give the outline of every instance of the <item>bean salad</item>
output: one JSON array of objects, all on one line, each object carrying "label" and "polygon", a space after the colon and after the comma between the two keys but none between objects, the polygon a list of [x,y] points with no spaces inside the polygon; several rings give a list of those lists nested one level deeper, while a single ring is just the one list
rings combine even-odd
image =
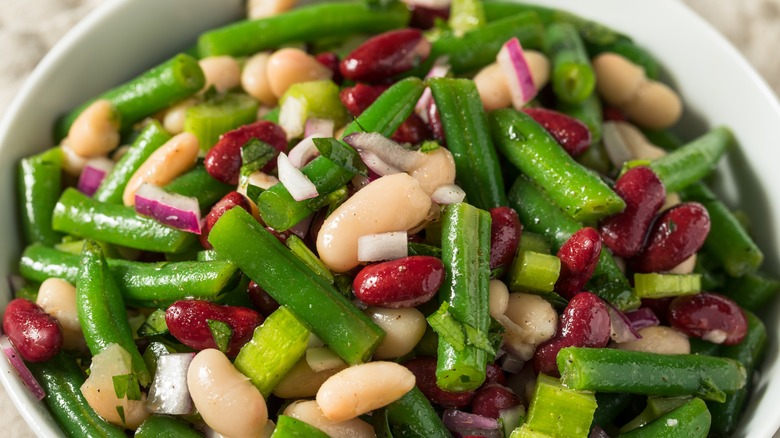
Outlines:
[{"label": "bean salad", "polygon": [[566,11],[504,0],[367,0],[296,5],[294,0],[248,1],[247,19],[201,33],[195,46],[61,116],[53,130],[57,146],[21,160],[18,166],[18,208],[25,246],[11,283],[14,296],[3,316],[2,349],[33,394],[46,405],[66,436],[77,437],[490,437],[725,437],[733,433],[749,398],[752,378],[767,343],[766,328],[756,313],[777,294],[780,281],[762,271],[763,254],[749,234],[747,218],[729,209],[706,183],[735,140],[728,127],[716,126],[692,139],[674,134],[685,104],[662,76],[659,62],[629,36]]}]

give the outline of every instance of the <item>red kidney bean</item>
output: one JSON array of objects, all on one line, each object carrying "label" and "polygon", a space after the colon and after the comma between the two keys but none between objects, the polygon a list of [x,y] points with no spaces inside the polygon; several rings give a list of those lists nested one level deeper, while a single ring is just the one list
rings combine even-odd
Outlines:
[{"label": "red kidney bean", "polygon": [[219,218],[227,211],[238,206],[251,214],[251,206],[248,200],[241,194],[233,190],[227,194],[213,206],[204,219],[203,226],[199,237],[201,245],[206,249],[213,249],[212,245],[208,241],[208,237],[212,228]]},{"label": "red kidney bean", "polygon": [[427,123],[420,118],[417,114],[412,113],[398,128],[391,137],[391,139],[399,143],[419,144],[433,136]]},{"label": "red kidney bean", "polygon": [[571,236],[558,251],[557,256],[561,262],[561,268],[559,277],[555,285],[555,290],[569,300],[579,293],[593,274],[600,257],[602,245],[601,237],[595,229],[590,227],[584,227]]},{"label": "red kidney bean", "polygon": [[477,390],[471,403],[472,407],[472,413],[490,418],[498,419],[501,412],[503,410],[515,407],[521,404],[520,398],[512,390],[505,386],[497,384],[488,384],[481,387]]},{"label": "red kidney bean", "polygon": [[24,360],[31,362],[41,362],[50,359],[60,351],[63,343],[63,336],[62,329],[58,321],[52,316],[48,314],[39,306],[31,301],[21,298],[16,298],[7,304],[3,318],[3,330]]},{"label": "red kidney bean", "polygon": [[538,123],[545,128],[566,151],[572,156],[577,156],[585,152],[590,145],[591,141],[591,135],[590,131],[584,123],[570,116],[553,110],[542,108],[527,108],[522,110],[530,116]]},{"label": "red kidney bean", "polygon": [[704,339],[711,342],[732,345],[740,343],[747,333],[748,327],[745,314],[738,304],[726,297],[715,293],[704,292],[696,295],[676,297],[671,303],[667,315],[671,326],[690,336]]},{"label": "red kidney bean", "polygon": [[444,267],[440,259],[430,256],[410,256],[393,260],[369,265],[363,268],[354,279],[353,284],[354,292],[357,298],[366,304],[392,308],[415,307],[428,301],[436,294],[444,279]]},{"label": "red kidney bean", "polygon": [[532,362],[535,370],[548,375],[559,377],[559,373],[556,361],[557,355],[561,348],[571,347],[604,348],[610,340],[610,319],[606,304],[597,296],[589,292],[580,292],[571,299],[559,321],[559,330],[553,338],[539,346],[535,352]]},{"label": "red kidney bean", "polygon": [[426,30],[432,28],[435,24],[437,18],[445,21],[449,19],[450,11],[450,7],[436,8],[432,8],[415,5],[410,5],[409,8],[411,12],[410,26],[416,28]]},{"label": "red kidney bean", "polygon": [[337,54],[330,52],[324,52],[315,56],[315,58],[318,62],[326,67],[332,71],[332,76],[331,80],[339,85],[343,82],[343,78],[340,72],[339,68],[340,60]]},{"label": "red kidney bean", "polygon": [[280,307],[279,303],[269,294],[253,280],[251,280],[247,288],[247,292],[250,300],[254,308],[258,310],[263,315],[267,317],[268,316]]},{"label": "red kidney bean", "polygon": [[490,270],[500,267],[507,267],[514,259],[520,241],[522,230],[522,225],[516,212],[511,207],[496,207],[489,210],[491,217],[491,237],[490,260]]},{"label": "red kidney bean", "polygon": [[598,226],[605,245],[617,256],[627,258],[633,257],[640,252],[645,241],[647,231],[659,209],[664,205],[666,193],[663,184],[653,171],[647,167],[636,167],[629,170],[618,179],[613,190],[626,202],[626,207],[622,212],[606,218]]},{"label": "red kidney bean", "polygon": [[710,230],[710,222],[709,215],[705,207],[697,203],[681,203],[662,213],[651,226],[648,235],[648,239],[644,248],[631,262],[632,269],[637,272],[653,272],[670,270],[698,251],[703,244]]},{"label": "red kidney bean", "polygon": [[203,350],[209,348],[218,348],[208,324],[209,320],[221,321],[227,324],[232,330],[226,354],[231,357],[235,357],[243,345],[251,339],[254,329],[263,322],[263,317],[255,311],[249,308],[234,306],[224,306],[202,300],[180,300],[172,304],[166,311],[166,322],[171,335],[184,344],[196,350]]},{"label": "red kidney bean", "polygon": [[419,29],[400,29],[383,33],[367,40],[343,59],[340,65],[340,70],[343,77],[354,81],[377,82],[391,78],[418,65],[426,59],[430,52],[431,45]]},{"label": "red kidney bean", "polygon": [[[206,155],[204,165],[207,171],[213,178],[228,184],[237,184],[240,168],[242,163],[240,153],[241,147],[253,138],[267,143],[280,152],[287,151],[287,141],[285,132],[280,126],[270,121],[260,120],[225,133]],[[269,171],[275,167],[275,160],[271,160],[262,170]]]},{"label": "red kidney bean", "polygon": [[341,90],[339,96],[342,103],[353,117],[357,117],[381,95],[388,87],[387,85],[370,85],[362,83],[358,83],[351,87],[346,87]]},{"label": "red kidney bean", "polygon": [[444,408],[462,409],[469,405],[475,393],[474,391],[460,392],[452,392],[441,389],[437,386],[435,373],[436,369],[436,358],[425,356],[419,356],[402,364],[415,375],[417,388],[432,402]]},{"label": "red kidney bean", "polygon": [[603,109],[603,121],[615,121],[624,122],[628,120],[624,112],[614,107],[606,105]]},{"label": "red kidney bean", "polygon": [[486,379],[484,384],[491,384],[493,383],[502,385],[506,385],[506,377],[503,370],[499,365],[495,363],[487,364],[486,371]]}]

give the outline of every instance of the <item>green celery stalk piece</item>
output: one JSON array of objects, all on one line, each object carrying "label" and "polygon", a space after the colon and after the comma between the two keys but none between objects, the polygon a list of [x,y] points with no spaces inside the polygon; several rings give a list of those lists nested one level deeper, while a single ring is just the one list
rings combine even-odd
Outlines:
[{"label": "green celery stalk piece", "polygon": [[537,437],[549,436],[558,437],[587,437],[597,405],[594,393],[585,391],[579,391],[567,388],[559,380],[544,374],[539,374],[534,392],[529,407],[525,423],[511,434],[510,438]]},{"label": "green celery stalk piece", "polygon": [[635,289],[636,294],[641,298],[661,298],[685,295],[695,295],[702,291],[700,274],[681,274],[637,273],[634,275]]}]

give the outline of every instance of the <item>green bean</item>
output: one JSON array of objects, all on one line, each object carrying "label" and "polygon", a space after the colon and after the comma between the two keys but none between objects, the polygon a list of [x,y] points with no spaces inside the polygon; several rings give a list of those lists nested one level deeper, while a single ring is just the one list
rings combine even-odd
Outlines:
[{"label": "green bean", "polygon": [[498,161],[497,154],[492,142],[483,105],[474,82],[468,79],[434,78],[429,83],[441,120],[447,140],[447,146],[454,158],[459,183],[466,193],[468,202],[473,205],[484,210],[507,205],[504,184]]},{"label": "green bean", "polygon": [[545,46],[545,51],[551,62],[551,81],[552,89],[557,98],[565,102],[572,103],[582,102],[592,95],[595,88],[595,74],[590,63],[590,59],[583,45],[582,40],[574,26],[568,23],[557,23],[546,27],[544,36]]},{"label": "green bean", "polygon": [[[152,115],[178,101],[195,94],[202,89],[205,84],[205,78],[197,60],[190,55],[180,54],[129,81],[100,95],[97,99],[106,99],[116,108],[120,115],[121,124],[123,128],[129,127],[145,117]],[[90,101],[69,113],[59,120],[55,127],[55,139],[59,141],[66,136],[74,120],[91,102]]]},{"label": "green bean", "polygon": [[604,392],[622,392],[669,397],[690,395],[709,400],[721,402],[725,400],[727,394],[731,394],[742,388],[746,381],[745,367],[736,360],[698,355],[670,355],[614,349],[597,349],[570,347],[560,350],[557,360],[562,382],[567,386],[574,389]]},{"label": "green bean", "polygon": [[764,309],[767,304],[780,292],[780,280],[761,271],[749,273],[737,278],[730,277],[726,279],[726,283],[721,292],[733,300],[744,309],[754,312],[758,312]]},{"label": "green bean", "polygon": [[595,174],[574,161],[571,157],[546,130],[525,113],[509,109],[501,109],[491,113],[489,118],[494,142],[499,151],[544,191],[546,195],[568,215],[578,221],[595,221],[623,210],[626,203]]},{"label": "green bean", "polygon": [[692,201],[700,203],[708,210],[710,221],[710,231],[704,243],[705,250],[719,259],[727,273],[734,277],[741,277],[756,270],[761,266],[764,257],[762,252],[754,242],[740,222],[732,213],[728,207],[720,201],[714,193],[703,183],[695,183],[683,190],[680,194],[685,201]]},{"label": "green bean", "polygon": [[431,51],[427,61],[419,68],[415,70],[420,76],[426,74],[436,59],[446,56],[453,73],[458,74],[473,71],[495,62],[496,56],[504,43],[517,36],[524,48],[541,48],[543,29],[539,17],[532,13],[511,16],[488,24],[483,27],[467,32],[461,36],[450,35],[442,37],[432,43]]},{"label": "green bean", "polygon": [[166,191],[190,197],[194,197],[197,199],[202,212],[205,215],[210,207],[236,187],[220,182],[209,175],[202,163],[198,163],[194,168],[176,178],[164,187]]},{"label": "green bean", "polygon": [[104,258],[99,245],[91,241],[86,241],[83,251],[76,290],[76,300],[78,316],[87,345],[92,355],[97,355],[111,344],[117,344],[126,350],[131,356],[131,367],[139,382],[143,386],[147,386],[151,381],[150,373],[134,341],[133,334],[127,319],[127,312],[122,295]]},{"label": "green bean", "polygon": [[[294,200],[287,189],[281,184],[277,184],[262,192],[256,201],[261,216],[266,224],[278,231],[285,231],[320,208],[324,199],[331,193],[339,189],[354,177],[353,173],[336,164],[325,156],[319,156],[306,165],[301,170],[314,184],[320,195],[310,200],[298,202]],[[389,137],[412,112],[425,87],[418,78],[408,78],[398,82],[389,88],[354,121],[345,128],[343,136],[360,131],[377,132]]]},{"label": "green bean", "polygon": [[602,138],[603,113],[601,101],[596,93],[592,93],[586,100],[577,103],[557,102],[557,109],[562,112],[571,116],[583,122],[588,128],[591,134],[591,149],[595,143],[600,143]]},{"label": "green bean", "polygon": [[[509,205],[516,210],[522,223],[526,230],[542,235],[553,245],[553,249],[556,254],[560,247],[583,226],[567,216],[547,199],[533,184],[524,177],[519,177],[512,186],[508,195]],[[624,275],[617,265],[609,250],[603,247],[597,265],[587,286],[589,290],[622,310],[632,309],[639,307],[640,302]]]},{"label": "green bean", "polygon": [[598,425],[603,428],[610,424],[639,397],[633,394],[623,393],[596,393],[597,408],[594,414],[593,424]]},{"label": "green bean", "polygon": [[234,208],[226,212],[215,224],[209,236],[209,241],[217,252],[235,263],[248,276],[254,280],[278,302],[286,306],[338,355],[348,363],[352,364],[366,362],[384,337],[384,332],[331,285],[311,270],[285,247],[246,211]]},{"label": "green bean", "polygon": [[201,57],[220,55],[243,56],[250,55],[260,51],[271,49],[293,42],[306,42],[329,37],[344,36],[356,33],[378,33],[406,26],[409,20],[409,12],[404,4],[396,3],[384,9],[375,9],[367,2],[342,2],[317,4],[299,8],[281,15],[253,20],[242,21],[204,33],[198,38],[198,52]]},{"label": "green bean", "polygon": [[[748,333],[741,343],[731,346],[723,346],[720,351],[720,356],[737,360],[745,367],[749,380],[766,349],[767,343],[767,335],[765,326],[759,318],[750,312],[745,312],[748,323]],[[721,437],[730,436],[734,431],[748,398],[750,389],[747,385],[735,393],[728,396],[724,403],[707,403],[708,407],[713,416],[711,432],[712,436]]]},{"label": "green bean", "polygon": [[41,242],[47,245],[53,245],[61,241],[61,234],[52,229],[52,214],[62,188],[62,151],[58,148],[53,148],[39,154],[20,160],[18,174],[18,186],[22,228],[27,243]]},{"label": "green bean", "polygon": [[389,423],[394,436],[409,438],[448,438],[452,436],[445,427],[441,419],[423,393],[416,386],[398,400],[390,404],[386,408]]},{"label": "green bean", "polygon": [[134,438],[203,438],[202,434],[193,428],[191,424],[171,416],[161,415],[152,415],[143,422],[134,433]]},{"label": "green bean", "polygon": [[713,129],[691,142],[668,154],[651,162],[650,167],[664,184],[667,193],[677,192],[700,180],[714,169],[718,161],[734,141],[733,135],[729,129],[721,126]]},{"label": "green bean", "polygon": [[279,415],[276,426],[270,438],[328,438],[328,435],[319,429],[307,423],[289,416],[283,415]]},{"label": "green bean", "polygon": [[67,188],[62,194],[54,209],[52,225],[55,230],[91,239],[142,250],[160,252],[182,252],[195,243],[195,235],[163,224],[153,219],[136,214],[133,209],[120,205],[99,202],[71,188]]},{"label": "green bean", "polygon": [[[138,307],[165,307],[178,300],[189,298],[219,300],[238,278],[238,270],[234,264],[223,260],[200,262],[191,261],[148,263],[137,262],[108,258],[107,263],[122,293],[126,304]],[[20,274],[32,281],[41,282],[50,277],[60,278],[74,284],[78,281],[80,256],[67,253],[38,244],[26,247],[19,262]]]},{"label": "green bean", "polygon": [[[491,319],[488,312],[490,270],[489,265],[491,219],[489,213],[465,203],[448,204],[443,213],[442,224],[442,261],[445,267],[446,276],[443,284],[439,290],[439,301],[448,303],[450,312],[456,320],[470,326],[486,336],[488,332]],[[472,345],[466,345],[459,350],[441,335],[439,341],[436,373],[437,385],[444,390],[460,392],[477,389],[484,381],[487,362],[487,352]]]},{"label": "green bean", "polygon": [[633,430],[627,433],[619,435],[619,437],[632,438],[704,438],[708,436],[712,417],[704,401],[699,398],[695,398],[679,407],[661,416],[647,425]]},{"label": "green bean", "polygon": [[130,147],[106,177],[92,197],[98,201],[118,204],[122,203],[123,192],[127,183],[136,171],[151,154],[172,137],[157,120],[151,120],[141,132]]},{"label": "green bean", "polygon": [[74,359],[64,352],[60,352],[47,362],[27,363],[28,367],[36,379],[42,386],[46,394],[44,401],[55,419],[66,435],[72,438],[95,437],[105,437],[126,438],[124,430],[105,421],[89,406],[81,391],[81,387],[85,380],[84,374]]}]

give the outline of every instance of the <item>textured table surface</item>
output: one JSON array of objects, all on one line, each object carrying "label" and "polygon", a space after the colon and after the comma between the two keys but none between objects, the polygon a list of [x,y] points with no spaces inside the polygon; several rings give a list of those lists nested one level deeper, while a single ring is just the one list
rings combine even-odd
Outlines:
[{"label": "textured table surface", "polygon": [[[101,0],[3,0],[0,10],[0,117],[4,114],[6,108],[29,73],[52,45],[83,16],[100,4]],[[780,59],[777,55],[776,41],[780,41],[780,0],[682,0],[723,33],[744,55],[766,80],[777,95],[780,95]],[[34,436],[22,418],[18,414],[0,385],[0,429],[5,437],[30,438]]]}]

